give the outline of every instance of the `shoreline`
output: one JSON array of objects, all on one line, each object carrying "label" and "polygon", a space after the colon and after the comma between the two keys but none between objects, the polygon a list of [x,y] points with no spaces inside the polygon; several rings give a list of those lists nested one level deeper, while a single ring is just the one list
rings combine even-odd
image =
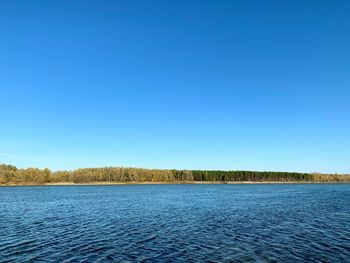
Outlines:
[{"label": "shoreline", "polygon": [[0,187],[15,186],[98,186],[121,185],[119,186],[126,185],[192,185],[213,185],[213,184],[217,185],[221,184],[223,185],[228,184],[235,185],[258,184],[350,184],[350,182],[344,181],[331,181],[327,182],[305,181],[272,181],[233,181],[229,182],[213,181],[196,181],[162,182],[138,182],[100,182],[78,183],[66,182],[48,183],[42,184],[32,183],[22,184],[24,183],[18,184],[14,183],[4,184],[0,184]]}]

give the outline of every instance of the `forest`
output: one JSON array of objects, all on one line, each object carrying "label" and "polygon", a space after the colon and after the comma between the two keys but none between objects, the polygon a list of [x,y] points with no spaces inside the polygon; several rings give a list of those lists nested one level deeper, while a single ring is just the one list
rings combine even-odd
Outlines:
[{"label": "forest", "polygon": [[350,182],[350,174],[332,174],[310,173],[282,172],[258,171],[238,171],[234,170],[230,171],[210,170],[171,170],[151,169],[116,167],[92,168],[85,168],[69,171],[52,171],[48,169],[28,168],[24,169],[20,169],[12,165],[0,164],[0,184],[4,185],[9,184],[35,184],[58,183],[78,183],[111,182],[130,183],[153,182],[176,183],[187,182],[185,183],[198,182],[220,182],[224,183],[233,182]]}]

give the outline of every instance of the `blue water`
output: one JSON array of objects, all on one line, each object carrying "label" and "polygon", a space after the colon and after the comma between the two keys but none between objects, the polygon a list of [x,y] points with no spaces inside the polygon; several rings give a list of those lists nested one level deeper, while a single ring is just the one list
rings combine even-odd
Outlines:
[{"label": "blue water", "polygon": [[337,185],[294,184],[292,185],[140,185],[118,186],[60,186],[38,187],[0,187],[0,262],[179,262],[350,262],[350,184]]}]

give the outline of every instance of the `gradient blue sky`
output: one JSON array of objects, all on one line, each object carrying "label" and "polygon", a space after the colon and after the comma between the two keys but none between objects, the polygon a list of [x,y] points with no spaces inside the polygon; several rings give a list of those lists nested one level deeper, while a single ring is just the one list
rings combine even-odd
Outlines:
[{"label": "gradient blue sky", "polygon": [[0,162],[26,167],[31,166],[68,169],[111,165],[156,168],[275,170],[292,171],[350,172],[350,1],[344,1],[132,1],[21,1],[9,0],[0,2],[0,118]]}]

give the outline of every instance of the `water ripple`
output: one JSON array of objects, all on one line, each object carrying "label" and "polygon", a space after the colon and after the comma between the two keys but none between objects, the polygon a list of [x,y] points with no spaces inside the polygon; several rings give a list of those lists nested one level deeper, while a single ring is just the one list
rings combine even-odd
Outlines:
[{"label": "water ripple", "polygon": [[350,219],[350,185],[149,185],[135,186],[88,186],[66,187],[0,187],[0,262],[194,262],[350,262]]}]

